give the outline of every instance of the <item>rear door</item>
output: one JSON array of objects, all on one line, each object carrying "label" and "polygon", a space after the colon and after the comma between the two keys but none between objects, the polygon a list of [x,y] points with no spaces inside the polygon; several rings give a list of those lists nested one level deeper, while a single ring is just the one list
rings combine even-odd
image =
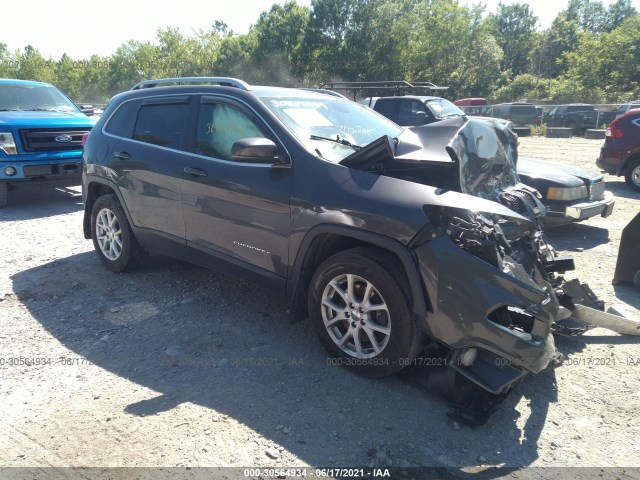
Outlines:
[{"label": "rear door", "polygon": [[185,234],[180,187],[180,179],[183,169],[180,162],[184,155],[185,141],[191,106],[191,96],[165,96],[145,99],[140,103],[137,112],[131,112],[136,117],[129,138],[119,137],[110,153],[115,157],[111,164],[115,171],[121,193],[134,225],[152,234],[172,240],[184,242]]},{"label": "rear door", "polygon": [[287,156],[282,145],[261,118],[245,104],[223,96],[203,96],[198,102],[192,151],[182,176],[181,185],[187,244],[202,255],[203,263],[207,263],[212,256],[239,267],[243,274],[249,271],[255,274],[254,281],[266,280],[266,284],[283,288],[287,273],[290,224],[290,199],[292,180],[292,168],[233,161],[231,154],[232,145],[241,138],[268,137],[278,145],[281,156]]},{"label": "rear door", "polygon": [[376,102],[373,108],[377,112],[389,119],[397,123],[398,123],[398,113],[400,102],[400,98],[379,98]]}]

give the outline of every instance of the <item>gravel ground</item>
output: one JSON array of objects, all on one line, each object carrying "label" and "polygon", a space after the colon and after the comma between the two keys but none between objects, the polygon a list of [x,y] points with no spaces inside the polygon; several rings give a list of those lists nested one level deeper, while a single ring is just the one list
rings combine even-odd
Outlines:
[{"label": "gravel ground", "polygon": [[[158,257],[126,276],[102,269],[90,243],[81,236],[82,205],[78,187],[69,189],[17,189],[0,216],[0,467],[30,467],[34,470],[1,469],[0,477],[28,475],[32,478],[98,478],[104,470],[43,469],[47,467],[402,467],[401,478],[428,478],[413,467],[452,467],[431,475],[459,477],[481,472],[490,477],[535,478],[541,471],[523,467],[640,467],[640,341],[596,328],[581,337],[556,341],[569,360],[561,367],[524,380],[483,427],[469,428],[447,418],[448,404],[432,389],[395,377],[377,381],[364,379],[330,363],[306,321],[290,321],[284,300],[264,294],[251,285],[198,267]],[[632,287],[611,286],[621,230],[638,211],[639,194],[631,193],[620,178],[607,177],[607,187],[618,197],[613,216],[551,230],[549,239],[562,252],[574,254],[578,273],[608,304],[620,303],[639,316],[640,296]],[[521,155],[592,169],[602,140],[521,138]],[[601,477],[640,476],[639,469],[596,470]],[[568,470],[545,469],[545,478],[560,478]],[[594,470],[571,470],[572,477],[589,478]],[[227,477],[245,478],[245,470],[223,470]],[[168,470],[191,476],[198,470]]]}]

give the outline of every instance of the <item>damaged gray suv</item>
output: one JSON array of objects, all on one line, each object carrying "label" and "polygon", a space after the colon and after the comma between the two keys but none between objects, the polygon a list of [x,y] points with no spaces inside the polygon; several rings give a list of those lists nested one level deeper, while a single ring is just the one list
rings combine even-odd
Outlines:
[{"label": "damaged gray suv", "polygon": [[336,362],[370,378],[394,374],[421,354],[427,342],[440,344],[448,352],[447,363],[460,374],[491,393],[504,393],[525,374],[535,374],[560,360],[551,333],[585,296],[582,285],[576,298],[558,273],[573,268],[572,259],[556,256],[537,223],[545,211],[536,192],[520,183],[515,169],[516,139],[510,131],[491,121],[462,117],[405,130],[361,105],[335,96],[297,89],[252,86],[233,78],[184,78],[146,81],[112,99],[84,144],[84,237],[92,239],[99,258],[107,269],[120,273],[134,266],[146,252],[167,255],[246,278],[289,298],[294,317],[309,319],[322,344]]}]

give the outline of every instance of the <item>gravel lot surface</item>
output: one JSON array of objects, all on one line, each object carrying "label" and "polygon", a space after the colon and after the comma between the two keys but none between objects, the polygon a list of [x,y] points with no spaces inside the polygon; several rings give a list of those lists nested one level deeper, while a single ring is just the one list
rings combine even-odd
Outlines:
[{"label": "gravel lot surface", "polygon": [[[397,377],[368,381],[328,362],[307,321],[290,321],[284,300],[267,295],[249,284],[211,271],[156,256],[136,271],[123,275],[105,271],[82,232],[82,207],[78,189],[25,188],[13,192],[9,206],[0,212],[0,467],[38,467],[29,471],[32,478],[75,478],[73,470],[51,470],[42,467],[403,467],[401,478],[412,478],[412,467],[454,467],[441,475],[461,476],[480,471],[493,478],[505,476],[515,467],[518,478],[535,478],[540,471],[523,467],[640,467],[640,340],[595,328],[582,337],[556,340],[568,359],[564,366],[525,380],[483,427],[470,428],[448,419],[449,406],[435,391]],[[639,317],[640,295],[633,287],[611,285],[621,230],[637,214],[640,195],[627,190],[623,180],[609,175],[606,187],[618,197],[613,215],[549,231],[550,241],[561,251],[575,255],[578,276],[608,303],[621,303]],[[602,140],[521,138],[520,155],[596,170],[595,162]],[[640,468],[623,470],[570,470],[573,477],[608,476],[640,478]],[[76,472],[79,478],[95,478],[102,470]],[[567,470],[545,470],[545,479],[567,474]],[[244,470],[224,470],[226,476],[244,478]],[[2,470],[0,476],[25,474],[26,470]]]}]

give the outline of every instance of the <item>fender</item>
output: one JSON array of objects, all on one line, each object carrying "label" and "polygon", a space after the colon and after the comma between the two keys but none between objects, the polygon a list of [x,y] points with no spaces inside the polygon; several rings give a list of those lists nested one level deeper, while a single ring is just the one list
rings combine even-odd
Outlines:
[{"label": "fender", "polygon": [[321,224],[313,227],[309,230],[302,241],[292,268],[293,274],[287,284],[287,295],[293,304],[299,292],[302,274],[302,266],[308,255],[313,242],[320,234],[331,234],[355,239],[387,250],[398,256],[401,261],[409,281],[413,312],[421,318],[425,318],[430,309],[423,290],[416,259],[408,247],[400,242],[389,237],[348,226],[341,225]]},{"label": "fender", "polygon": [[110,179],[87,173],[83,179],[83,199],[84,207],[83,230],[85,239],[91,239],[91,227],[90,223],[91,219],[91,211],[87,203],[87,199],[89,192],[87,186],[91,184],[99,184],[107,186],[115,193],[121,206],[123,209],[129,223],[133,228],[132,220],[126,204],[123,199],[120,191],[116,184]]}]

